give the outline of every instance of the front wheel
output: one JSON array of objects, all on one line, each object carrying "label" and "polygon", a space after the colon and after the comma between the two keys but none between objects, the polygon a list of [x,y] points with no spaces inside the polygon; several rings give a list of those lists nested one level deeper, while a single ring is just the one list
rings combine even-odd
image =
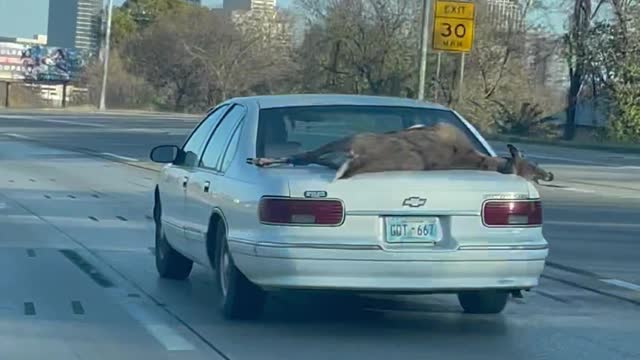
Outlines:
[{"label": "front wheel", "polygon": [[181,254],[172,247],[167,240],[161,224],[160,214],[154,208],[155,224],[155,256],[156,268],[160,277],[175,280],[185,280],[191,273],[193,266],[193,261],[192,261]]},{"label": "front wheel", "polygon": [[229,250],[224,226],[221,222],[217,227],[216,236],[216,273],[217,277],[216,286],[221,305],[221,310],[224,317],[228,319],[254,319],[260,316],[264,307],[266,296],[266,292],[246,278],[235,265]]},{"label": "front wheel", "polygon": [[495,290],[484,290],[482,291],[469,291],[458,293],[458,299],[460,304],[467,313],[478,314],[496,314],[502,312],[506,306],[509,294],[509,291]]}]

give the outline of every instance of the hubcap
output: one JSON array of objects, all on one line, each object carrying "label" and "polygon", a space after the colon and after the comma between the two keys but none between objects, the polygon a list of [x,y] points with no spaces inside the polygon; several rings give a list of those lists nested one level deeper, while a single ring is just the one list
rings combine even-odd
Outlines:
[{"label": "hubcap", "polygon": [[219,264],[220,263],[219,275],[220,279],[220,285],[222,292],[225,297],[227,296],[228,286],[230,267],[230,259],[227,247],[226,242],[222,246],[220,258]]}]

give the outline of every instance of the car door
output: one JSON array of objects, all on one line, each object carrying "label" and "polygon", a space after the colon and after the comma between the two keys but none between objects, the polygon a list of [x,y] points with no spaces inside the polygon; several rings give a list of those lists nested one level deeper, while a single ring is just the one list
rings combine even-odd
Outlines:
[{"label": "car door", "polygon": [[214,208],[220,205],[217,200],[220,194],[224,193],[225,189],[220,186],[228,163],[223,162],[224,154],[229,151],[235,152],[238,140],[240,127],[246,112],[245,106],[235,104],[227,113],[214,131],[203,153],[198,169],[192,173],[187,189],[186,204],[186,214],[189,218],[185,231],[185,235],[191,252],[196,260],[204,265],[208,264],[206,248],[206,240],[210,217]]},{"label": "car door", "polygon": [[161,197],[163,226],[167,239],[173,247],[179,250],[187,251],[184,230],[186,218],[185,213],[185,195],[192,169],[197,167],[201,155],[207,141],[211,133],[228,108],[228,104],[224,104],[210,112],[205,118],[193,131],[184,144],[181,152],[173,164],[169,165],[164,173],[164,177],[161,182]]}]

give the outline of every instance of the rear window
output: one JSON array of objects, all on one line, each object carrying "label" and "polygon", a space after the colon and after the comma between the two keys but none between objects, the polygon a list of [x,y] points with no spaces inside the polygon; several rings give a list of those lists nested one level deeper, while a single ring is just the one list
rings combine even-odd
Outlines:
[{"label": "rear window", "polygon": [[406,107],[360,106],[304,106],[267,109],[260,110],[256,153],[258,157],[283,157],[314,149],[341,138],[363,132],[381,133],[400,130],[417,124],[430,125],[443,122],[454,125],[464,132],[478,151],[488,155],[487,151],[478,140],[460,120],[451,111],[434,109]]}]

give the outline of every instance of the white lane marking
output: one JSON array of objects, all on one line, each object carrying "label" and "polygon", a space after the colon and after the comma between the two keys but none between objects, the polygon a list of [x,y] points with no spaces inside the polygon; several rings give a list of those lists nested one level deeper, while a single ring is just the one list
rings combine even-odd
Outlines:
[{"label": "white lane marking", "polygon": [[586,160],[572,159],[570,158],[551,156],[528,153],[530,154],[525,155],[530,158],[534,158],[552,160],[557,160],[570,162],[587,164],[598,165],[606,165],[606,163],[602,162],[598,162]]},{"label": "white lane marking", "polygon": [[640,285],[616,279],[600,279],[600,281],[616,286],[624,288],[635,291],[640,291]]},{"label": "white lane marking", "polygon": [[30,137],[18,134],[12,133],[5,133],[4,135],[11,137],[26,139],[31,139]]},{"label": "white lane marking", "polygon": [[23,119],[53,123],[67,124],[72,125],[91,127],[106,127],[106,125],[102,124],[91,123],[78,121],[65,120],[55,119],[51,119],[35,117],[26,117]]},{"label": "white lane marking", "polygon": [[559,188],[557,189],[568,191],[583,193],[594,193],[597,191],[587,189],[583,189],[570,187],[562,187],[564,188]]},{"label": "white lane marking", "polygon": [[117,131],[128,132],[134,132],[153,133],[164,133],[168,132],[165,130],[155,129],[135,128],[126,128],[124,129],[117,129]]},{"label": "white lane marking", "polygon": [[194,345],[184,338],[180,334],[165,323],[153,316],[136,303],[125,303],[123,305],[130,315],[145,327],[149,333],[153,336],[169,351],[176,351],[195,350]]},{"label": "white lane marking", "polygon": [[91,123],[84,122],[65,120],[44,119],[34,119],[34,120],[47,122],[54,123],[58,123],[72,125],[90,127],[98,127],[102,128],[107,126],[103,124]]},{"label": "white lane marking", "polygon": [[191,129],[179,128],[164,127],[162,128],[127,128],[117,129],[118,131],[129,132],[137,132],[156,133],[179,132],[184,133],[188,133],[193,130]]},{"label": "white lane marking", "polygon": [[633,228],[640,228],[640,224],[630,223],[624,223],[602,222],[591,222],[569,221],[546,220],[543,224],[550,225],[558,225],[581,226],[589,226],[593,227],[602,226],[612,227]]},{"label": "white lane marking", "polygon": [[134,162],[138,162],[139,160],[137,159],[119,155],[116,154],[103,152],[99,154],[108,156],[122,160]]}]

